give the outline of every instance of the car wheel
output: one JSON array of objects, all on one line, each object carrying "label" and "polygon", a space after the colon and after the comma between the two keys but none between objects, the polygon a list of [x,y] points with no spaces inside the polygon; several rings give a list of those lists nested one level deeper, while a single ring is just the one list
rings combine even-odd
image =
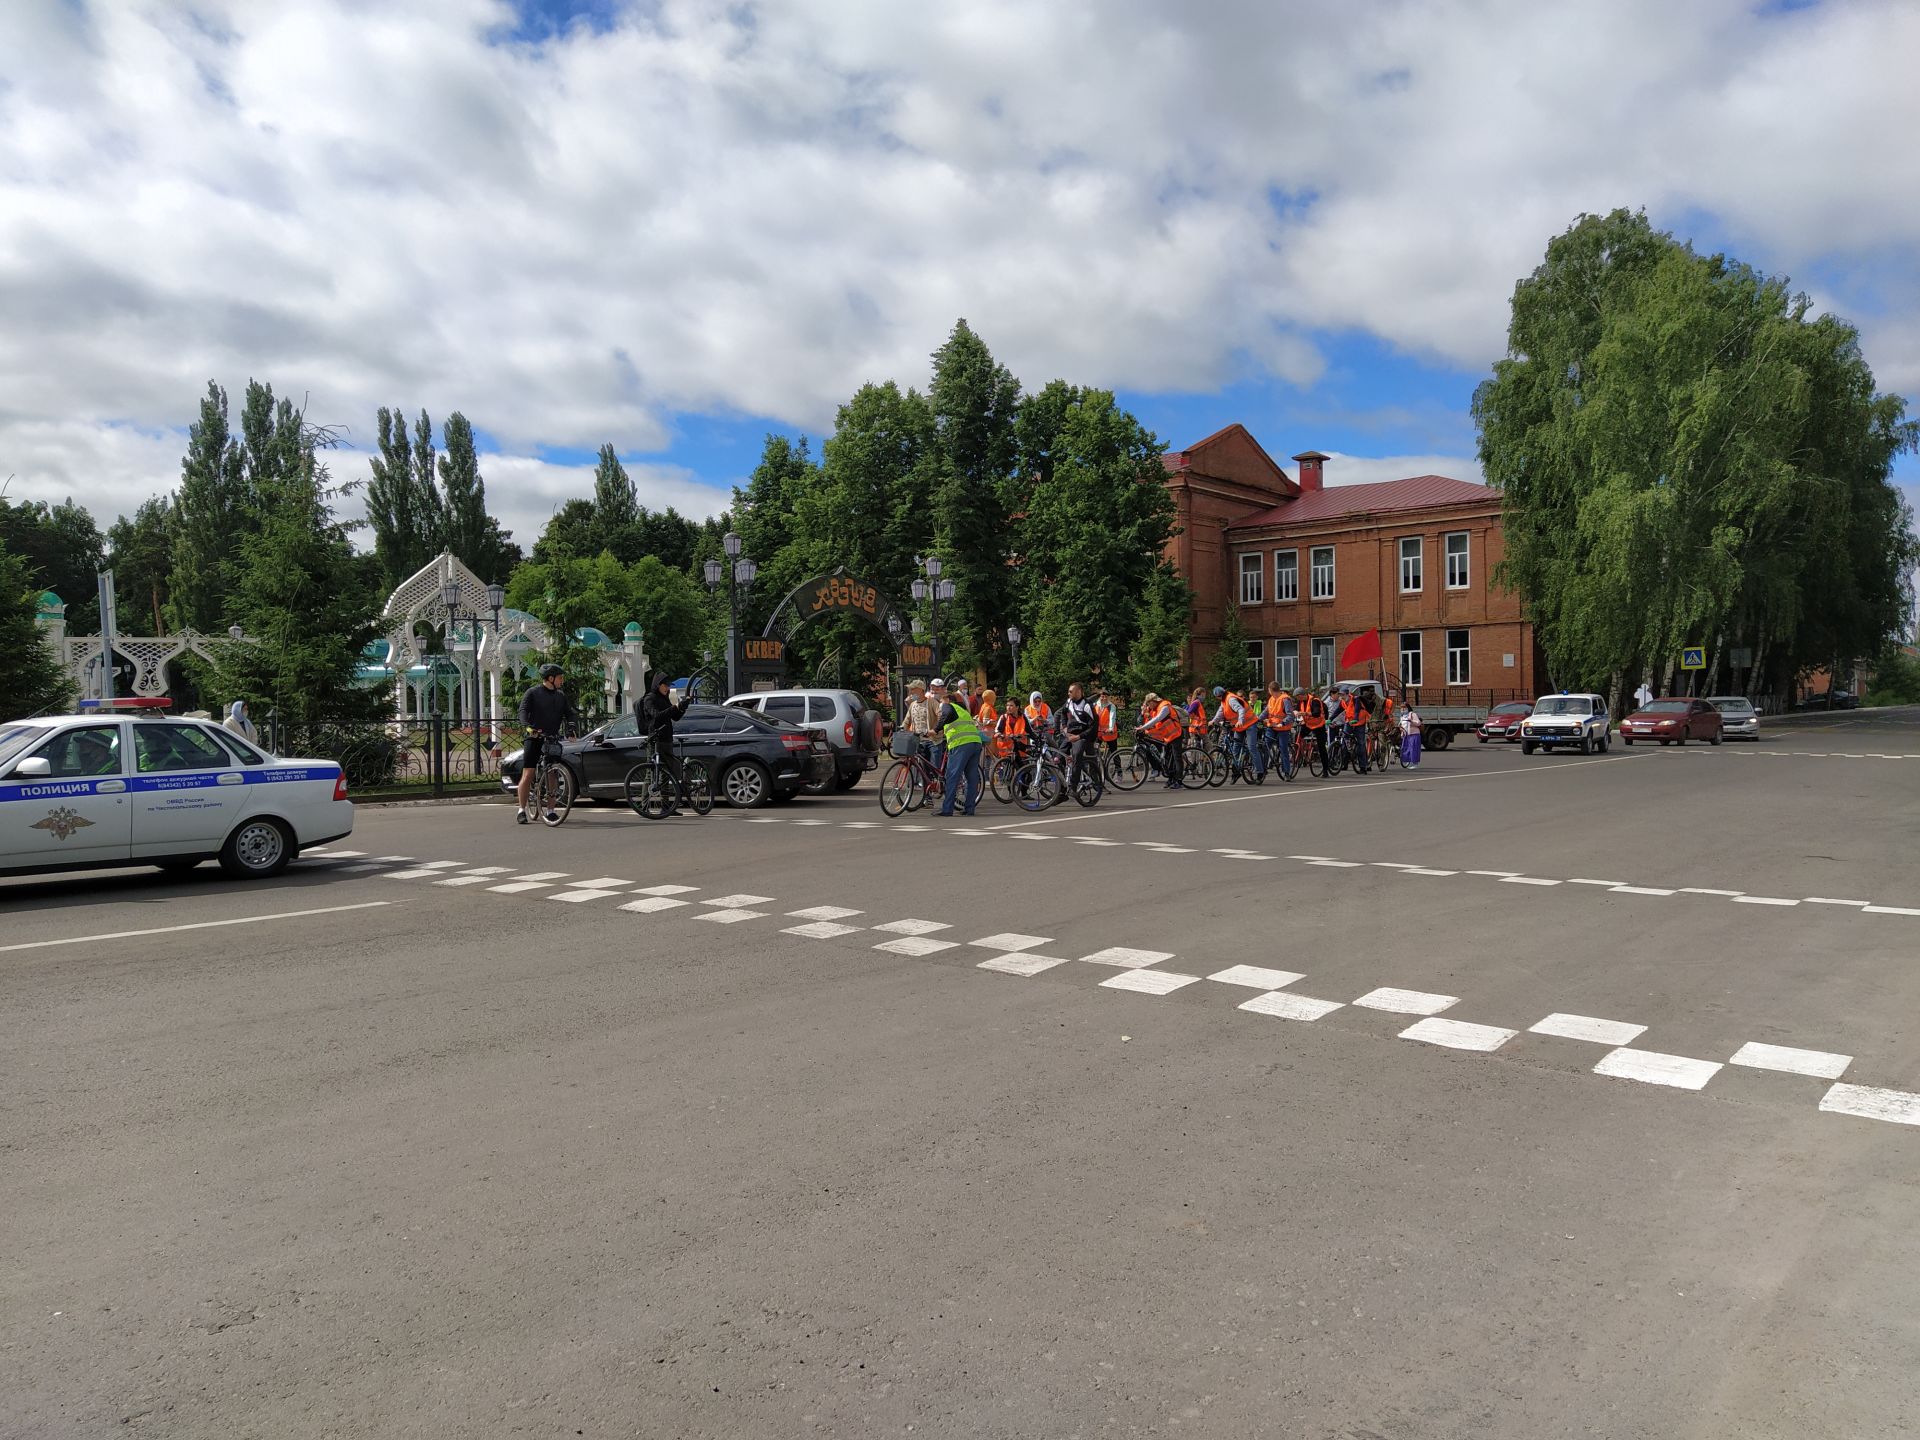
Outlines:
[{"label": "car wheel", "polygon": [[248,878],[268,878],[284,870],[294,856],[293,838],[283,822],[267,816],[245,821],[229,836],[219,855],[220,864],[227,873]]},{"label": "car wheel", "polygon": [[1684,746],[1687,742],[1688,735],[1683,731],[1679,736],[1675,737],[1675,743],[1680,746]]},{"label": "car wheel", "polygon": [[1534,753],[1535,747],[1535,742],[1528,740],[1521,740],[1521,747],[1523,755],[1530,755]]},{"label": "car wheel", "polygon": [[722,778],[721,791],[728,804],[736,808],[758,808],[768,804],[772,788],[768,772],[755,761],[745,760],[736,763],[726,771]]},{"label": "car wheel", "polygon": [[1583,734],[1580,741],[1580,752],[1583,756],[1593,754],[1594,743],[1589,735]]},{"label": "car wheel", "polygon": [[1709,744],[1713,746],[1721,745],[1723,736],[1720,734],[1715,734],[1709,737]]},{"label": "car wheel", "polygon": [[1626,746],[1630,747],[1635,743],[1631,737],[1623,737],[1623,742]]},{"label": "car wheel", "polygon": [[1479,742],[1483,745],[1487,744],[1487,738],[1484,734],[1479,737]]},{"label": "car wheel", "polygon": [[857,770],[837,777],[833,785],[834,790],[838,793],[844,793],[855,788],[860,784],[864,772]]}]

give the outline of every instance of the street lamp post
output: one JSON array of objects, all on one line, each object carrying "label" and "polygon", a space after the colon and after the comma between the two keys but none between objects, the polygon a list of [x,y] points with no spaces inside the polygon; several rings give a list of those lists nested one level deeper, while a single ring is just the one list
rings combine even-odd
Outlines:
[{"label": "street lamp post", "polygon": [[1018,686],[1018,659],[1019,647],[1024,635],[1018,626],[1010,625],[1006,632],[1011,653],[1012,673],[1009,686],[1010,692],[1017,694]]},{"label": "street lamp post", "polygon": [[911,584],[911,592],[915,601],[931,601],[929,636],[935,674],[940,674],[943,668],[943,658],[939,643],[939,607],[942,602],[951,602],[957,590],[953,581],[941,579],[942,563],[937,556],[926,556],[922,562],[926,579],[916,578]]},{"label": "street lamp post", "polygon": [[704,577],[710,591],[727,582],[729,606],[726,665],[727,693],[722,700],[738,693],[737,674],[738,639],[738,598],[742,588],[750,588],[757,576],[757,563],[742,555],[743,542],[737,534],[728,531],[722,541],[731,569],[731,576],[719,560],[709,558],[704,567]]},{"label": "street lamp post", "polygon": [[[458,621],[465,620],[472,626],[470,634],[473,660],[473,702],[469,713],[474,733],[474,775],[477,780],[484,767],[484,738],[482,734],[481,713],[485,707],[480,661],[480,643],[484,619],[478,611],[461,612],[461,588],[459,580],[449,578],[443,585],[442,598],[448,613],[449,642],[452,638],[452,628]],[[496,582],[486,585],[486,597],[496,638],[502,633],[501,618],[505,595],[503,586]]]}]

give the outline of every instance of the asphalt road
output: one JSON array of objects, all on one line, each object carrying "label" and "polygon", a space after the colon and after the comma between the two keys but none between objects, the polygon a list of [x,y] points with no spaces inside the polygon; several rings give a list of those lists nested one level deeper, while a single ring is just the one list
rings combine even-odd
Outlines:
[{"label": "asphalt road", "polygon": [[1114,798],[1091,812],[883,820],[873,793],[661,824],[583,807],[562,829],[518,828],[494,805],[363,808],[353,838],[264,885],[139,872],[0,883],[0,1433],[10,1436],[866,1436],[1795,1437],[1912,1435],[1919,1408],[1920,1097],[1920,714],[1899,711],[1770,726],[1762,743],[1566,757],[1457,746],[1411,775]]}]

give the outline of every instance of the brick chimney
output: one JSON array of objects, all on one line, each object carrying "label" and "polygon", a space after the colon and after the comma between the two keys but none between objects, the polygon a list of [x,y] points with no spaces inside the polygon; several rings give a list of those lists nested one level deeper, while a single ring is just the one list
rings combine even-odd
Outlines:
[{"label": "brick chimney", "polygon": [[1329,457],[1321,452],[1307,450],[1291,457],[1298,465],[1297,482],[1302,493],[1318,492],[1324,488],[1324,464]]}]

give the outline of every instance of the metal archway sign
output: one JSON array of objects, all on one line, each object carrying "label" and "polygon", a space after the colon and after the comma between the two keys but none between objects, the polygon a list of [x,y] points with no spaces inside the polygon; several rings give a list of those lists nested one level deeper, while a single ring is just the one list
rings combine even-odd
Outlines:
[{"label": "metal archway sign", "polygon": [[[840,568],[798,583],[774,608],[760,638],[744,640],[743,669],[750,674],[779,677],[786,671],[786,644],[793,633],[811,620],[844,616],[861,620],[875,626],[893,649],[897,673],[933,675],[938,658],[933,646],[911,640],[912,618],[899,610],[881,588]],[[898,615],[902,636],[896,638],[888,621]]]}]

